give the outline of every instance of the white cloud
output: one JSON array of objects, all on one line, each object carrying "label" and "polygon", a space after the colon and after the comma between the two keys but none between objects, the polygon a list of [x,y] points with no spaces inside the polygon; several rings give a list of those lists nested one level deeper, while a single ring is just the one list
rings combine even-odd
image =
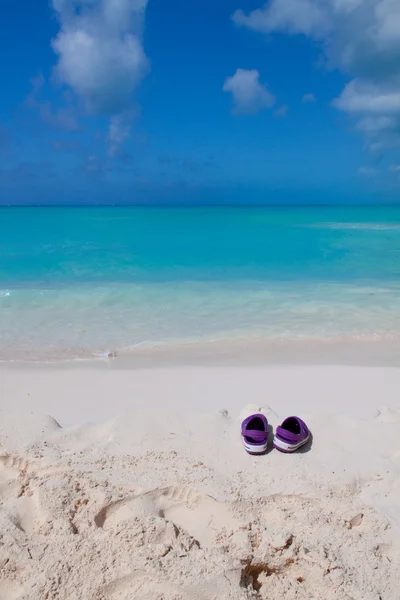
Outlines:
[{"label": "white cloud", "polygon": [[382,116],[377,116],[367,116],[358,121],[356,128],[361,131],[365,132],[367,134],[373,134],[377,132],[381,132],[385,130],[390,130],[396,127],[396,119],[392,117]]},{"label": "white cloud", "polygon": [[364,79],[355,79],[347,84],[339,98],[333,103],[339,108],[350,113],[360,113],[382,115],[400,114],[400,81],[398,88],[393,87],[385,88],[383,82],[373,83]]},{"label": "white cloud", "polygon": [[303,103],[315,103],[316,101],[315,95],[311,93],[307,93],[309,94],[304,94],[302,99]]},{"label": "white cloud", "polygon": [[262,32],[269,33],[276,30],[284,31],[295,34],[300,33],[318,36],[329,29],[329,19],[323,6],[323,2],[312,0],[272,0],[265,8],[255,10],[247,15],[241,10],[237,10],[233,15],[233,19],[237,25],[243,25]]},{"label": "white cloud", "polygon": [[237,69],[236,73],[232,76],[226,79],[223,86],[223,91],[232,93],[234,104],[234,113],[250,114],[258,112],[266,108],[272,107],[275,102],[275,98],[268,90],[266,86],[259,82],[260,73],[256,70]]},{"label": "white cloud", "polygon": [[400,164],[392,164],[389,169],[393,172],[400,173]]},{"label": "white cloud", "polygon": [[[296,35],[305,35],[316,41],[323,49],[328,65],[338,68],[352,78],[335,102],[338,108],[359,119],[358,129],[363,130],[366,135],[373,138],[370,142],[375,144],[378,139],[384,145],[390,129],[390,144],[393,144],[393,131],[400,132],[400,0],[270,0],[261,8],[246,14],[240,10],[234,13],[233,18],[236,24],[269,34],[275,32]],[[376,118],[371,128],[372,121],[366,121],[372,114]]]},{"label": "white cloud", "polygon": [[68,85],[83,101],[88,111],[97,114],[113,115],[123,111],[130,105],[132,92],[145,74],[148,64],[143,48],[141,36],[144,13],[148,0],[53,0],[53,5],[60,23],[60,31],[51,44],[58,56],[57,73],[62,82]]}]

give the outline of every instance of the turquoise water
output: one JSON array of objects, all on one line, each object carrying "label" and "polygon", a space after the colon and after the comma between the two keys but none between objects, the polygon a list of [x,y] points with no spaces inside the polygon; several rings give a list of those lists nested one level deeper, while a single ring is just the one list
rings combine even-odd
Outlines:
[{"label": "turquoise water", "polygon": [[276,339],[383,339],[400,337],[400,207],[210,208],[110,208],[0,208],[0,359],[77,357],[147,345],[217,340]]}]

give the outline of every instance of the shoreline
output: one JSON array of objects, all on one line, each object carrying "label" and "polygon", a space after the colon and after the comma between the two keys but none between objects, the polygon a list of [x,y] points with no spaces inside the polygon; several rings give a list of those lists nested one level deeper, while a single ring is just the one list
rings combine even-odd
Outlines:
[{"label": "shoreline", "polygon": [[[187,342],[149,345],[144,344],[130,349],[112,349],[99,353],[82,356],[72,354],[68,356],[49,356],[48,351],[38,351],[35,357],[29,356],[7,359],[0,358],[0,369],[5,365],[28,368],[43,365],[51,365],[75,368],[106,364],[110,367],[118,369],[200,366],[224,367],[261,366],[331,365],[381,367],[400,367],[400,339],[341,339],[332,338],[320,339],[307,338],[282,340],[274,340],[249,338],[228,340]],[[5,351],[0,353],[1,357]]]}]

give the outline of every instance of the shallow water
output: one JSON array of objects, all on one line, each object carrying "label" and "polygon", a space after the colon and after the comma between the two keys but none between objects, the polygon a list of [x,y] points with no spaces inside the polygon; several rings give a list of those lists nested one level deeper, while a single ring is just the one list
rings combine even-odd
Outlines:
[{"label": "shallow water", "polygon": [[204,208],[111,208],[0,208],[0,359],[81,357],[109,351],[183,342],[294,339],[400,339],[400,207]]}]

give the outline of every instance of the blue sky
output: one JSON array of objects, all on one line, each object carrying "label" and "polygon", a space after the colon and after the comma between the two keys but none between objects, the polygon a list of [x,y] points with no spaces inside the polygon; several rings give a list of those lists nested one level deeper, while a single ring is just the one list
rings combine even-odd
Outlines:
[{"label": "blue sky", "polygon": [[3,0],[0,30],[2,91],[0,97],[0,204],[49,203],[243,203],[372,202],[395,201],[400,193],[400,3],[391,0],[220,0],[45,0]]}]

